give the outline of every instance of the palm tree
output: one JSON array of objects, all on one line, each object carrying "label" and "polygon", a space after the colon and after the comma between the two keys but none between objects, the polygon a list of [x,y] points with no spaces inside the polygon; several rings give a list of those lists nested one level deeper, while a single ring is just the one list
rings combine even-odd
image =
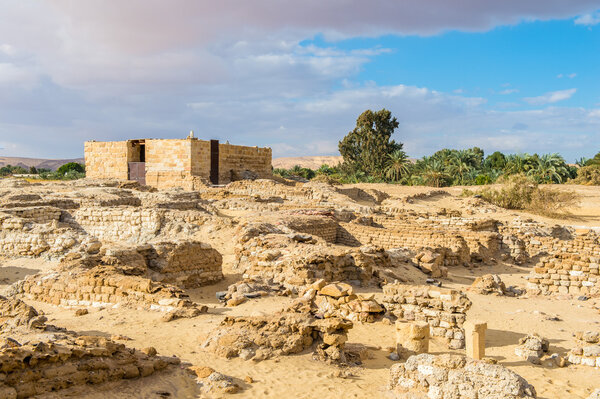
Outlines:
[{"label": "palm tree", "polygon": [[545,154],[537,158],[536,166],[527,172],[527,175],[532,177],[540,183],[562,183],[563,179],[568,178],[569,174],[565,160],[557,152],[552,154]]},{"label": "palm tree", "polygon": [[426,185],[437,187],[442,187],[446,185],[451,178],[451,176],[447,173],[443,163],[437,159],[428,158],[428,161],[426,162],[425,169],[422,174],[423,179]]},{"label": "palm tree", "polygon": [[401,150],[396,150],[388,155],[385,166],[385,176],[389,179],[393,181],[397,181],[404,175],[408,174],[410,162],[405,152]]}]

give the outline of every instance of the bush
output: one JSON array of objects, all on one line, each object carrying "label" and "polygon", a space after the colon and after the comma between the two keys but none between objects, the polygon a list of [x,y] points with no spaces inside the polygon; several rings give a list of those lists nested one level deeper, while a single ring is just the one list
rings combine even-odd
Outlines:
[{"label": "bush", "polygon": [[569,181],[569,183],[587,185],[600,185],[600,165],[592,165],[588,166],[585,166],[578,169],[577,173],[577,177]]},{"label": "bush", "polygon": [[[481,195],[482,199],[495,205],[507,209],[524,210],[545,216],[554,217],[563,217],[568,216],[567,207],[574,206],[579,202],[579,196],[575,193],[546,187],[540,188],[536,182],[521,174],[517,174],[501,179],[502,188],[496,189],[490,187],[480,190],[477,194]],[[467,190],[463,190],[463,195],[467,195],[473,192]]]}]

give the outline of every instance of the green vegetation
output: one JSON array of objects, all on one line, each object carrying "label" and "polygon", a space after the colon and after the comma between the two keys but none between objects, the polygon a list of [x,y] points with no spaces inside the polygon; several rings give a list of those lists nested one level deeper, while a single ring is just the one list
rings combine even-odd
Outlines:
[{"label": "green vegetation", "polygon": [[497,151],[486,157],[483,150],[477,147],[459,150],[453,149],[443,149],[430,156],[426,156],[413,162],[402,149],[403,144],[390,139],[399,124],[387,109],[377,111],[367,110],[358,117],[356,127],[339,142],[339,149],[344,161],[341,165],[334,167],[323,165],[311,175],[309,169],[298,166],[288,170],[278,168],[273,172],[283,177],[300,177],[308,179],[322,175],[328,176],[328,180],[340,183],[380,182],[439,187],[462,185],[484,185],[496,183],[499,179],[522,174],[535,184],[559,184],[569,182],[581,184],[600,184],[600,152],[592,159],[580,159],[577,163],[580,168],[568,165],[560,154],[504,154]]},{"label": "green vegetation", "polygon": [[51,171],[50,169],[30,167],[29,170],[19,166],[14,166],[8,165],[4,167],[0,168],[0,176],[5,177],[24,174],[35,175],[34,178],[45,180],[73,180],[83,178],[85,177],[85,167],[81,164],[72,162],[61,166],[57,171]]},{"label": "green vegetation", "polygon": [[541,215],[553,217],[563,217],[568,216],[567,208],[576,205],[580,199],[578,195],[570,191],[563,190],[547,187],[539,187],[537,182],[524,174],[517,174],[506,177],[503,177],[498,180],[500,187],[486,187],[474,192],[468,189],[463,190],[463,196],[470,196],[477,195],[486,201],[497,206],[508,209],[524,210]]}]

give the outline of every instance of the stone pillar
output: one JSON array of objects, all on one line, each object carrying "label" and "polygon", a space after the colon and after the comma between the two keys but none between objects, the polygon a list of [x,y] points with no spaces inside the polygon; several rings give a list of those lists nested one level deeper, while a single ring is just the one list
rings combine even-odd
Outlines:
[{"label": "stone pillar", "polygon": [[466,355],[471,358],[477,360],[481,360],[485,355],[485,334],[487,327],[487,323],[480,321],[466,321],[464,325],[465,337]]},{"label": "stone pillar", "polygon": [[397,351],[400,356],[403,352],[413,354],[427,353],[429,348],[430,327],[428,323],[424,322],[408,322],[396,321],[396,337]]}]

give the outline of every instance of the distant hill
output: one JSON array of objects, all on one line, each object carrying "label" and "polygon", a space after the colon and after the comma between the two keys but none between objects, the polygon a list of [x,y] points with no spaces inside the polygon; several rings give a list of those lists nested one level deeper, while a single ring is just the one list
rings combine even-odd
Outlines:
[{"label": "distant hill", "polygon": [[54,170],[67,163],[71,162],[84,163],[84,158],[70,159],[40,159],[34,158],[12,157],[0,157],[0,167],[9,165],[14,166],[20,166],[24,168],[28,169],[32,166],[38,168],[42,168]]},{"label": "distant hill", "polygon": [[274,168],[280,168],[289,169],[297,165],[307,168],[314,169],[318,169],[321,165],[326,164],[330,166],[334,166],[340,164],[343,160],[342,156],[304,156],[300,157],[285,157],[275,158],[271,161]]}]

